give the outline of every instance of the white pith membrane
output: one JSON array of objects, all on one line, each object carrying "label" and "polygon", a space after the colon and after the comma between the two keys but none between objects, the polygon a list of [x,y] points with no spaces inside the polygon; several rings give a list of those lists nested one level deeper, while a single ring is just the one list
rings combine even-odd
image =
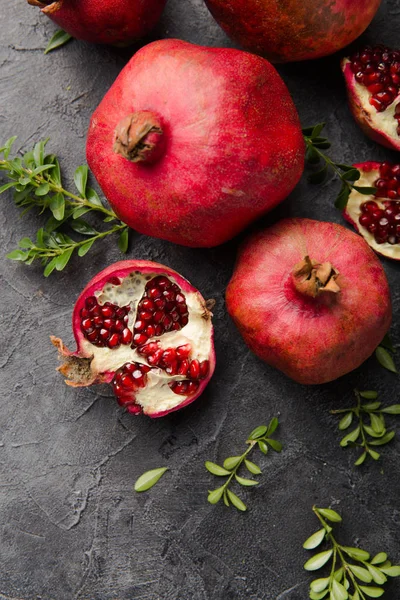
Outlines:
[{"label": "white pith membrane", "polygon": [[[128,326],[131,331],[136,320],[137,307],[144,294],[146,284],[151,280],[161,275],[166,277],[180,288],[185,297],[189,315],[188,323],[180,330],[163,333],[160,337],[153,336],[145,344],[157,341],[162,349],[173,348],[190,343],[192,349],[189,359],[197,359],[201,362],[210,359],[212,340],[212,331],[211,314],[206,307],[204,300],[198,292],[188,292],[183,290],[176,279],[168,273],[143,274],[139,272],[132,272],[118,285],[107,283],[104,288],[93,293],[100,305],[109,302],[118,306],[130,306]],[[135,403],[141,406],[144,413],[157,413],[171,410],[184,402],[188,396],[175,394],[170,388],[168,384],[174,381],[181,381],[188,380],[188,376],[176,375],[168,375],[163,369],[153,366],[146,376],[147,380],[146,386],[134,392]],[[91,363],[91,371],[97,373],[114,372],[127,363],[134,362],[148,365],[145,357],[139,353],[137,348],[129,345],[122,345],[116,348],[97,347],[81,335],[80,346],[81,352],[87,356],[93,356]]]},{"label": "white pith membrane", "polygon": [[[377,243],[373,234],[359,223],[359,218],[362,214],[361,205],[369,201],[374,201],[380,208],[384,209],[383,201],[388,202],[398,202],[399,200],[391,200],[387,198],[377,197],[373,195],[364,195],[353,189],[350,194],[345,211],[346,215],[350,218],[358,232],[362,235],[369,245],[378,253],[389,257],[396,260],[400,260],[400,244],[390,244],[386,242],[381,244]],[[374,187],[375,183],[380,176],[379,170],[373,170],[366,172],[360,170],[361,176],[356,185],[362,187]]]},{"label": "white pith membrane", "polygon": [[351,69],[351,61],[347,58],[342,61],[346,69],[350,69],[352,81],[357,98],[356,99],[362,111],[362,116],[364,120],[371,128],[393,140],[400,142],[400,137],[397,132],[398,122],[394,117],[396,106],[400,101],[400,93],[394,100],[383,112],[378,112],[375,107],[370,104],[369,100],[373,94],[363,85],[357,82]]}]

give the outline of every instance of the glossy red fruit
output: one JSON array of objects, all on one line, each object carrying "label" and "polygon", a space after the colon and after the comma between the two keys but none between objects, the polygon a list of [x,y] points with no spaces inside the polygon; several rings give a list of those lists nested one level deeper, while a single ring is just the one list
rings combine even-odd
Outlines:
[{"label": "glossy red fruit", "polygon": [[[206,303],[198,290],[179,274],[168,267],[148,261],[131,260],[116,263],[101,272],[90,281],[78,298],[73,313],[73,330],[77,345],[77,352],[70,352],[59,338],[52,337],[52,342],[59,350],[63,364],[59,369],[65,377],[68,385],[79,387],[105,382],[111,383],[119,404],[133,414],[143,413],[153,417],[163,416],[192,402],[203,392],[213,373],[215,366],[211,302]],[[148,298],[160,296],[153,290],[157,290],[161,295],[173,291],[176,299],[168,301],[163,308],[163,326],[157,335],[153,324],[157,309]],[[164,324],[177,305],[185,305],[186,318],[179,317],[176,321],[174,330],[167,331]],[[141,319],[144,306],[148,314],[146,333],[133,333]],[[148,327],[153,327],[153,331],[148,336]]]},{"label": "glossy red fruit", "polygon": [[342,69],[345,79],[350,108],[355,119],[366,135],[378,143],[393,150],[400,151],[400,52],[381,45],[377,46],[367,46],[350,56],[342,60]]},{"label": "glossy red fruit", "polygon": [[358,37],[368,27],[382,0],[218,0],[206,0],[206,4],[214,17],[227,34],[247,49],[263,56],[274,62],[288,62],[312,59],[328,55],[340,50]]},{"label": "glossy red fruit", "polygon": [[351,192],[343,215],[354,227],[377,253],[394,260],[400,260],[400,163],[393,163],[386,161],[382,163],[374,162],[367,162],[354,165],[360,172],[361,178],[356,182],[358,187],[364,187],[375,188],[376,192],[368,195],[360,194],[355,188]]},{"label": "glossy red fruit", "polygon": [[297,382],[304,384],[320,384],[334,380],[359,366],[372,354],[388,330],[391,320],[391,303],[388,283],[381,263],[361,237],[339,225],[304,219],[286,219],[266,230],[252,236],[241,249],[233,276],[227,288],[226,301],[228,310],[249,347],[263,360],[282,371]]},{"label": "glossy red fruit", "polygon": [[138,40],[148,33],[155,25],[161,16],[166,0],[56,0],[28,0],[29,4],[40,7],[45,14],[64,30],[71,34],[75,38],[94,43],[117,45],[128,45]]},{"label": "glossy red fruit", "polygon": [[302,173],[304,161],[304,142],[297,113],[286,86],[274,68],[264,59],[238,50],[200,47],[183,41],[169,39],[155,42],[139,50],[123,70],[94,113],[90,125],[87,142],[87,160],[105,195],[120,218],[137,231],[187,246],[210,247],[223,243],[233,237],[249,223],[281,202],[295,186]]}]

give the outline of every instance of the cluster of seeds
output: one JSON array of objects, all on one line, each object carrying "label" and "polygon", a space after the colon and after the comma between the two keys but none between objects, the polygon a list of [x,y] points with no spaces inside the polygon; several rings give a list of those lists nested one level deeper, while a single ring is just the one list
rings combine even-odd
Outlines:
[{"label": "cluster of seeds", "polygon": [[387,243],[393,245],[400,242],[400,164],[394,164],[387,162],[383,162],[380,166],[379,173],[379,177],[374,184],[377,190],[375,196],[379,198],[386,198],[380,202],[381,205],[374,201],[368,201],[361,204],[361,214],[359,218],[359,223],[369,231],[374,237],[378,244]]},{"label": "cluster of seeds", "polygon": [[[367,88],[371,95],[369,102],[379,112],[383,112],[395,99],[399,93],[400,87],[400,51],[395,51],[383,46],[367,46],[362,50],[352,55],[350,59],[351,63],[351,67],[357,82]],[[395,117],[399,122],[400,118],[400,105],[397,104]]]},{"label": "cluster of seeds", "polygon": [[91,296],[85,299],[85,305],[80,312],[81,324],[81,329],[86,339],[96,346],[114,348],[118,347],[122,344],[127,345],[131,343],[133,336],[131,331],[127,326],[128,320],[129,306],[120,307],[109,302],[99,305],[95,296]]},{"label": "cluster of seeds", "polygon": [[138,305],[136,321],[134,325],[133,346],[140,346],[146,343],[148,339],[154,336],[160,336],[165,333],[171,331],[178,331],[188,323],[188,310],[185,298],[179,287],[164,276],[157,276],[149,281],[146,285],[144,294]]},{"label": "cluster of seeds", "polygon": [[190,359],[191,345],[187,344],[172,348],[162,349],[157,342],[151,342],[139,348],[138,352],[145,357],[150,366],[162,368],[168,375],[179,375],[187,377],[187,380],[170,382],[169,385],[172,391],[177,394],[188,395],[195,393],[199,386],[199,381],[207,376],[209,371],[209,361],[205,360],[201,362],[196,359]]},{"label": "cluster of seeds", "polygon": [[146,375],[150,371],[150,367],[144,364],[133,362],[131,362],[124,365],[116,371],[112,384],[113,390],[117,398],[118,403],[133,414],[138,414],[142,412],[141,407],[135,403],[135,397],[134,393],[139,389],[145,387],[147,379]]}]

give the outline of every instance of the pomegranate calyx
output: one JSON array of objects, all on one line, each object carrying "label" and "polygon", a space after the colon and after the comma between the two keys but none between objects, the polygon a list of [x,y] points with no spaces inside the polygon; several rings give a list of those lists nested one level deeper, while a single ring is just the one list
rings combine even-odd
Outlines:
[{"label": "pomegranate calyx", "polygon": [[91,368],[91,364],[93,357],[82,357],[74,353],[69,351],[60,338],[54,336],[50,336],[50,339],[53,344],[58,350],[59,360],[63,362],[57,369],[65,378],[65,383],[72,387],[83,387],[91,385],[94,383],[101,383],[102,378],[93,373]]},{"label": "pomegranate calyx", "polygon": [[113,149],[115,153],[119,154],[133,163],[141,162],[148,163],[152,163],[158,160],[164,152],[165,148],[165,139],[160,120],[152,111],[138,111],[125,117],[119,122],[115,131],[114,145]]},{"label": "pomegranate calyx", "polygon": [[314,298],[325,292],[336,293],[340,292],[340,288],[336,281],[339,274],[330,262],[319,263],[319,261],[311,260],[309,256],[305,256],[303,260],[295,265],[293,272],[293,278],[295,286],[298,292],[310,296]]},{"label": "pomegranate calyx", "polygon": [[49,15],[57,11],[61,8],[63,1],[64,0],[27,0],[29,4],[33,6],[37,6],[41,8],[43,12]]}]

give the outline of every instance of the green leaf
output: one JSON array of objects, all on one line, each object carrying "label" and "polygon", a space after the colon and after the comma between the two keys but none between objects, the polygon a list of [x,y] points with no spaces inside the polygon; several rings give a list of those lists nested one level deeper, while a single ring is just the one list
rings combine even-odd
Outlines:
[{"label": "green leaf", "polygon": [[55,256],[46,266],[44,270],[44,276],[47,277],[54,271],[56,267],[56,263],[58,258],[58,256]]},{"label": "green leaf", "polygon": [[91,211],[92,209],[86,206],[82,206],[82,207],[75,208],[73,212],[73,219],[77,219],[87,213]]},{"label": "green leaf", "polygon": [[243,511],[243,512],[247,510],[246,506],[240,498],[229,489],[227,489],[227,491],[228,497],[233,506],[235,506],[238,510]]},{"label": "green leaf", "polygon": [[342,180],[349,181],[353,182],[359,179],[361,175],[358,169],[353,168],[344,172],[341,176]]},{"label": "green leaf", "polygon": [[366,583],[370,583],[372,580],[372,576],[370,572],[366,569],[362,567],[355,565],[347,565],[350,569],[358,579]]},{"label": "green leaf", "polygon": [[384,347],[394,353],[396,352],[393,343],[389,334],[390,333],[387,333],[379,345]]},{"label": "green leaf", "polygon": [[362,407],[366,412],[374,411],[378,409],[381,405],[383,403],[379,402],[371,402],[369,403],[363,404]]},{"label": "green leaf", "polygon": [[237,475],[235,475],[235,478],[236,480],[240,485],[248,487],[258,485],[259,483],[260,482],[250,479],[243,478]]},{"label": "green leaf", "polygon": [[56,270],[59,271],[63,270],[69,261],[72,255],[74,248],[70,248],[57,257],[56,262]]},{"label": "green leaf", "polygon": [[320,592],[324,590],[328,587],[330,579],[329,577],[325,577],[327,578],[323,578],[317,579],[311,582],[310,587],[312,591],[316,592]]},{"label": "green leaf", "polygon": [[374,438],[380,438],[384,435],[386,430],[382,430],[384,431],[378,433],[368,425],[364,423],[363,426],[364,431],[369,435]]},{"label": "green leaf", "polygon": [[53,215],[56,220],[59,221],[63,220],[65,212],[65,199],[62,193],[56,193],[51,199],[49,204],[49,208]]},{"label": "green leaf", "polygon": [[363,195],[374,195],[376,192],[377,191],[375,187],[361,186],[357,186],[353,185],[353,189],[354,189],[358,192]]},{"label": "green leaf", "polygon": [[344,447],[348,445],[349,442],[355,442],[359,436],[360,434],[360,426],[356,426],[358,427],[348,434],[341,440],[340,445],[340,446]]},{"label": "green leaf", "polygon": [[380,567],[382,572],[391,577],[399,577],[400,575],[400,566],[391,566],[389,567]]},{"label": "green leaf", "polygon": [[270,445],[273,450],[279,453],[282,451],[282,445],[279,441],[269,438],[265,438],[265,441]]},{"label": "green leaf", "polygon": [[[33,157],[35,161],[36,167],[39,167],[44,166],[44,158],[45,146],[47,142],[47,140],[43,141],[40,141],[36,143],[33,149]],[[34,173],[36,174],[35,170]]]},{"label": "green leaf", "polygon": [[254,463],[246,459],[245,458],[244,464],[245,462],[245,465],[251,474],[258,475],[262,473],[261,469]]},{"label": "green leaf", "polygon": [[214,475],[219,476],[223,476],[230,475],[230,472],[219,465],[210,461],[205,461],[205,466],[208,471]]},{"label": "green leaf", "polygon": [[305,156],[305,161],[310,164],[313,165],[317,164],[320,162],[321,158],[316,149],[310,144],[309,146],[308,144],[307,150]]},{"label": "green leaf", "polygon": [[57,30],[51,38],[43,54],[47,54],[52,51],[66,44],[70,40],[72,39],[72,36],[66,32],[62,30]]},{"label": "green leaf", "polygon": [[7,159],[9,155],[9,154],[14,143],[17,138],[17,136],[13,136],[7,140],[2,150],[5,159]]},{"label": "green leaf", "polygon": [[7,254],[7,258],[12,260],[21,261],[25,261],[28,256],[28,253],[21,250],[16,249],[11,252]]},{"label": "green leaf", "polygon": [[353,420],[353,412],[347,412],[342,418],[339,423],[339,430],[343,431],[344,430],[348,428],[351,424]]},{"label": "green leaf", "polygon": [[322,122],[315,125],[312,130],[311,137],[314,137],[312,138],[319,136],[325,126],[325,122]]},{"label": "green leaf", "polygon": [[380,585],[384,584],[387,580],[386,575],[381,572],[379,568],[371,564],[367,565],[368,570],[370,573],[374,582]]},{"label": "green leaf", "polygon": [[331,557],[333,553],[333,549],[316,554],[312,557],[305,563],[304,568],[305,570],[310,571],[318,570],[328,562]]},{"label": "green leaf", "polygon": [[226,458],[223,464],[224,468],[230,471],[236,467],[238,465],[242,458],[241,456],[232,456],[234,457],[230,457]]},{"label": "green leaf", "polygon": [[17,182],[15,181],[4,184],[0,188],[0,194],[1,194],[7,190],[17,185]]},{"label": "green leaf", "polygon": [[31,247],[34,246],[34,244],[30,238],[26,237],[24,238],[22,238],[18,243],[19,247],[25,249],[33,248]]},{"label": "green leaf", "polygon": [[267,427],[265,426],[261,426],[257,427],[252,431],[248,437],[249,440],[255,440],[263,436],[267,431]]},{"label": "green leaf", "polygon": [[55,184],[61,186],[61,172],[60,165],[58,159],[54,156],[51,162],[55,165],[54,166],[51,172],[51,177]]},{"label": "green leaf", "polygon": [[230,504],[226,491],[226,489],[223,494],[223,499],[225,506],[229,507],[230,505]]},{"label": "green leaf", "polygon": [[379,345],[375,352],[376,357],[381,366],[393,373],[398,373],[397,369],[395,365],[392,357],[386,349]]},{"label": "green leaf", "polygon": [[210,504],[217,504],[220,500],[224,492],[224,486],[221,486],[221,487],[209,492],[208,498],[207,499]]},{"label": "green leaf", "polygon": [[49,183],[45,182],[46,183],[43,183],[36,188],[35,193],[36,196],[41,197],[47,195],[50,189]]},{"label": "green leaf", "polygon": [[352,600],[360,600],[360,597],[358,591],[355,591],[355,592],[352,597]]},{"label": "green leaf", "polygon": [[91,240],[90,240],[78,248],[78,256],[81,257],[82,257],[89,251],[93,244],[95,240],[93,239]]},{"label": "green leaf", "polygon": [[82,219],[73,219],[69,224],[70,227],[75,231],[83,235],[89,235],[89,236],[98,234],[98,231],[94,229],[91,225],[84,220]]},{"label": "green leaf", "polygon": [[276,430],[279,424],[279,421],[277,417],[273,417],[268,425],[266,433],[266,436],[271,436]]},{"label": "green leaf", "polygon": [[79,192],[83,198],[86,198],[86,190],[88,175],[88,169],[87,165],[82,165],[76,169],[74,176],[74,182]]},{"label": "green leaf", "polygon": [[364,594],[366,594],[368,597],[377,598],[381,597],[383,595],[384,591],[382,588],[366,586],[360,586],[360,588]]},{"label": "green leaf", "polygon": [[387,553],[383,552],[382,552],[380,553],[379,553],[370,561],[373,565],[385,563],[387,561],[388,557]]},{"label": "green leaf", "polygon": [[395,404],[397,405],[392,405],[381,409],[381,412],[388,414],[396,415],[400,415],[400,404]]},{"label": "green leaf", "polygon": [[337,523],[342,522],[342,517],[335,511],[331,509],[319,508],[318,509],[317,508],[318,512],[319,513],[327,519],[332,522],[333,522]]},{"label": "green leaf", "polygon": [[371,390],[367,390],[365,391],[360,391],[359,394],[362,398],[370,400],[375,400],[378,396],[378,392]]},{"label": "green leaf", "polygon": [[334,600],[347,600],[348,598],[348,593],[345,588],[341,583],[334,579],[332,584],[331,595],[331,599]]},{"label": "green leaf", "polygon": [[118,245],[119,249],[122,253],[126,253],[128,249],[129,235],[129,230],[130,229],[127,228],[123,229],[119,237],[118,241]]},{"label": "green leaf", "polygon": [[365,460],[367,456],[367,452],[364,451],[360,456],[355,462],[354,464],[355,466],[359,466],[364,463]]},{"label": "green leaf", "polygon": [[302,132],[303,136],[308,137],[312,136],[312,133],[315,127],[315,124],[314,126],[306,127],[302,128]]},{"label": "green leaf", "polygon": [[361,549],[353,547],[341,546],[341,549],[347,553],[348,555],[357,560],[366,561],[368,561],[370,557],[369,553]]},{"label": "green leaf", "polygon": [[89,202],[90,200],[90,203],[98,206],[103,207],[103,204],[99,197],[97,193],[93,188],[87,186],[86,191],[86,197]]},{"label": "green leaf", "polygon": [[52,164],[44,164],[46,165],[42,165],[35,168],[33,172],[33,175],[38,175],[53,168],[55,166]]},{"label": "green leaf", "polygon": [[347,205],[348,199],[350,194],[350,190],[348,186],[344,183],[341,188],[339,193],[335,201],[335,207],[341,210],[345,209]]},{"label": "green leaf", "polygon": [[163,468],[158,468],[150,470],[142,474],[136,481],[134,485],[134,490],[137,492],[143,492],[148,490],[154,486],[168,469],[168,467],[161,467]]},{"label": "green leaf", "polygon": [[382,433],[384,430],[384,426],[381,420],[377,414],[371,413],[370,416],[372,429],[377,433]]},{"label": "green leaf", "polygon": [[318,592],[310,591],[309,596],[310,600],[321,600],[326,597],[329,591],[330,590],[324,590],[326,591]]},{"label": "green leaf", "polygon": [[368,452],[373,459],[375,460],[379,460],[380,456],[380,454],[379,453],[374,451],[369,448],[368,451]]},{"label": "green leaf", "polygon": [[375,446],[379,446],[384,445],[388,443],[395,437],[395,432],[393,431],[389,431],[391,432],[388,432],[383,436],[381,438],[370,441],[369,444]]},{"label": "green leaf", "polygon": [[321,544],[324,539],[326,535],[326,531],[324,527],[316,532],[312,535],[304,542],[303,547],[304,548],[308,550],[311,550],[317,547]]},{"label": "green leaf", "polygon": [[268,452],[268,446],[265,442],[260,440],[258,443],[259,449],[260,449],[262,453],[266,455]]}]

